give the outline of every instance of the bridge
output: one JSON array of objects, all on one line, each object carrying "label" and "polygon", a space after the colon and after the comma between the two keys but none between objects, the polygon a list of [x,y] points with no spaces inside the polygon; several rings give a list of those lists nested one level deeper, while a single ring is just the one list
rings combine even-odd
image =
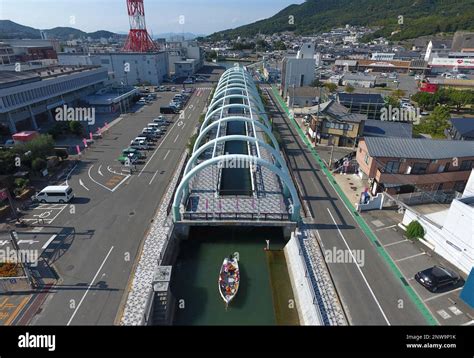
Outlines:
[{"label": "bridge", "polygon": [[277,140],[272,130],[272,122],[265,110],[259,91],[247,69],[240,67],[233,67],[224,72],[217,85],[203,122],[197,135],[192,152],[182,173],[182,178],[177,187],[172,205],[173,219],[175,223],[185,223],[213,225],[247,223],[251,225],[284,225],[299,223],[301,205],[297,192],[282,154]]}]

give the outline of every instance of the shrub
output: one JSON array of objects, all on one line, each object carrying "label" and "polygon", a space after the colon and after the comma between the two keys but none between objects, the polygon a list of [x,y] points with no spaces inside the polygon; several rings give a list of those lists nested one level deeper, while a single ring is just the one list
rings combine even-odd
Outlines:
[{"label": "shrub", "polygon": [[46,168],[47,164],[46,160],[42,158],[35,158],[32,162],[32,169],[39,172]]},{"label": "shrub", "polygon": [[409,239],[423,238],[425,234],[424,228],[422,226],[418,221],[414,220],[412,221],[411,221],[407,228],[406,232]]},{"label": "shrub", "polygon": [[29,184],[29,180],[28,179],[20,178],[16,178],[14,182],[15,187],[21,189],[25,188]]},{"label": "shrub", "polygon": [[77,121],[72,121],[70,122],[69,123],[69,129],[71,133],[79,136],[83,134],[83,124]]}]

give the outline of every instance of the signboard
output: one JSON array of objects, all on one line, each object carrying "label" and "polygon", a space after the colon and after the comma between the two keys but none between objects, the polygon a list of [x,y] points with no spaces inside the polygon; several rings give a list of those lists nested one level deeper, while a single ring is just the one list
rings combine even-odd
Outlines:
[{"label": "signboard", "polygon": [[474,59],[468,58],[433,58],[430,65],[433,66],[444,66],[449,67],[468,68],[474,68]]}]

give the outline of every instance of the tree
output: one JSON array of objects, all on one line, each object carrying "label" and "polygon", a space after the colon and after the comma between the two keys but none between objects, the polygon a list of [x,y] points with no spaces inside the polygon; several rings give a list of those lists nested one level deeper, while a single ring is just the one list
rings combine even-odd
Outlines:
[{"label": "tree", "polygon": [[[54,154],[54,141],[51,135],[41,135],[36,138],[28,142],[15,145],[13,151],[17,154],[22,157],[22,163],[24,161],[28,162],[28,158],[32,161],[36,158],[45,158],[50,155]],[[25,155],[26,152],[29,155]],[[26,157],[25,160],[23,158]]]},{"label": "tree", "polygon": [[424,110],[428,109],[432,109],[435,105],[438,98],[439,97],[435,95],[430,93],[424,92],[418,92],[411,97],[411,99],[417,103],[419,107],[420,107]]},{"label": "tree", "polygon": [[47,163],[45,159],[41,158],[35,158],[32,162],[32,169],[38,172],[39,172],[45,169],[47,165]]},{"label": "tree", "polygon": [[438,105],[430,115],[426,118],[422,119],[419,125],[414,126],[414,133],[424,133],[429,134],[433,137],[438,138],[445,138],[445,131],[449,126],[450,113],[449,108],[444,106]]},{"label": "tree", "polygon": [[423,227],[418,221],[414,220],[410,222],[410,223],[407,227],[406,234],[407,232],[407,237],[410,239],[423,238],[425,234],[425,231]]},{"label": "tree", "polygon": [[335,83],[329,82],[324,85],[328,91],[332,93],[336,92],[336,91],[338,87]]},{"label": "tree", "polygon": [[393,96],[386,96],[385,99],[385,107],[387,107],[387,108],[391,106],[392,108],[396,108],[400,107],[400,100]]},{"label": "tree", "polygon": [[451,90],[448,95],[449,99],[449,104],[454,106],[458,112],[467,105],[472,103],[474,97],[471,91],[465,91]]},{"label": "tree", "polygon": [[318,79],[316,79],[312,81],[311,86],[314,87],[323,87],[324,85],[325,84]]},{"label": "tree", "polygon": [[392,92],[392,96],[399,99],[405,96],[406,94],[406,92],[400,89],[397,89]]},{"label": "tree", "polygon": [[345,87],[345,92],[348,93],[353,93],[355,89],[352,85],[348,84]]}]

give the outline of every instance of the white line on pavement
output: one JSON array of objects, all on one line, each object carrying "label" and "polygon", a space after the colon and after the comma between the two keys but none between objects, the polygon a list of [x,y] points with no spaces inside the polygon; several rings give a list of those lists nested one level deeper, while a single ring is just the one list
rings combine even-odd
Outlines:
[{"label": "white line on pavement", "polygon": [[131,175],[128,175],[124,177],[125,178],[110,191],[115,192],[115,190],[119,188],[128,178],[130,178]]},{"label": "white line on pavement", "polygon": [[375,295],[365,276],[362,271],[347,242],[343,235],[330,210],[327,207],[327,210],[338,231],[340,235],[343,240],[346,247],[347,247],[348,251],[352,257],[354,263],[362,277],[371,294],[377,305],[385,320],[388,325],[391,325],[385,313]]},{"label": "white line on pavement", "polygon": [[112,192],[112,190],[104,185],[100,183],[94,179],[92,177],[90,173],[91,173],[91,169],[92,169],[94,165],[93,165],[89,168],[88,172],[88,175],[91,180],[98,185]]},{"label": "white line on pavement", "polygon": [[102,165],[100,165],[98,169],[98,171],[99,175],[103,176],[102,172],[101,171]]},{"label": "white line on pavement", "polygon": [[391,228],[398,226],[399,225],[390,225],[392,226],[383,227],[376,230],[377,232],[383,230]]},{"label": "white line on pavement", "polygon": [[56,233],[55,235],[52,235],[51,237],[42,247],[43,250],[47,248],[52,241],[57,237]]},{"label": "white line on pavement", "polygon": [[384,245],[383,246],[383,247],[387,247],[401,243],[409,241],[405,239],[403,240],[402,240],[395,242]]},{"label": "white line on pavement", "polygon": [[79,179],[79,184],[88,191],[90,190],[84,185],[84,184],[82,180],[83,179]]},{"label": "white line on pavement", "polygon": [[406,260],[420,256],[427,254],[424,252],[417,254],[406,257],[401,259],[395,260],[397,262],[405,261]]},{"label": "white line on pavement", "polygon": [[69,326],[74,318],[83,302],[94,282],[105,264],[114,247],[112,246],[102,263],[99,268],[94,277],[88,286],[87,290],[86,291],[80,301],[73,313],[67,324],[67,326]]},{"label": "white line on pavement", "polygon": [[173,143],[176,143],[177,139],[178,141],[179,135],[180,134],[178,134],[175,139]]},{"label": "white line on pavement", "polygon": [[170,154],[170,150],[169,149],[163,159],[164,160],[166,160],[169,154]]},{"label": "white line on pavement", "polygon": [[459,288],[435,295],[435,296],[428,298],[424,300],[423,301],[423,302],[427,302],[441,297],[460,290],[464,287],[459,287]]},{"label": "white line on pavement", "polygon": [[149,185],[151,185],[155,178],[158,173],[158,171],[156,171],[149,183]]}]

